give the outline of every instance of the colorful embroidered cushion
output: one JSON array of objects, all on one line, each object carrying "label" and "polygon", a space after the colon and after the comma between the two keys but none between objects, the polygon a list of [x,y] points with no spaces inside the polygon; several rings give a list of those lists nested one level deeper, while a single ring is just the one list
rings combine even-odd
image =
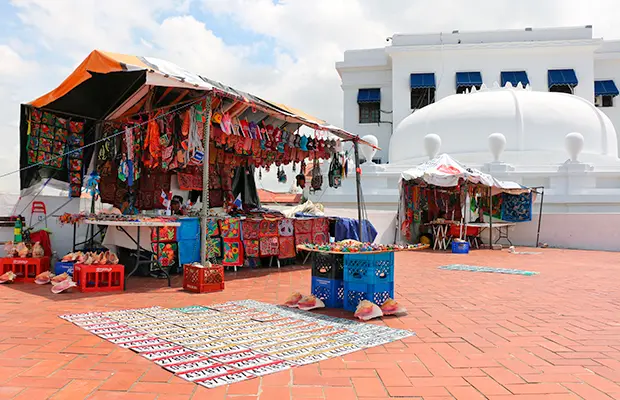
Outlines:
[{"label": "colorful embroidered cushion", "polygon": [[254,240],[259,238],[259,233],[261,222],[261,220],[255,219],[247,219],[242,222],[242,235],[244,240]]},{"label": "colorful embroidered cushion", "polygon": [[287,218],[279,220],[278,230],[279,228],[279,235],[282,237],[292,237],[294,233],[294,228],[293,219]]},{"label": "colorful embroidered cushion", "polygon": [[208,219],[207,222],[207,233],[209,237],[218,236],[220,232],[219,225],[218,221],[213,219]]},{"label": "colorful embroidered cushion", "polygon": [[220,258],[222,255],[222,249],[221,247],[222,239],[218,237],[214,238],[209,237],[211,238],[207,238],[206,242],[207,250],[207,256],[210,258]]},{"label": "colorful embroidered cushion", "polygon": [[295,219],[294,222],[294,229],[296,234],[305,233],[310,233],[312,232],[313,224],[313,219],[307,218],[303,218],[301,219]]},{"label": "colorful embroidered cushion", "polygon": [[278,235],[278,220],[276,219],[265,219],[260,221],[260,231],[259,236],[262,237],[273,237]]},{"label": "colorful embroidered cushion", "polygon": [[237,239],[228,238],[223,240],[223,259],[222,264],[226,266],[242,266],[244,261],[243,249],[241,241]]},{"label": "colorful embroidered cushion", "polygon": [[167,226],[165,227],[156,227],[151,229],[151,242],[176,242],[176,227]]},{"label": "colorful embroidered cushion", "polygon": [[315,244],[319,244],[317,245],[329,243],[329,236],[327,233],[323,232],[314,232],[312,235],[312,243]]},{"label": "colorful embroidered cushion", "polygon": [[323,233],[327,234],[329,231],[329,222],[327,218],[315,218],[313,221],[313,225],[312,232],[315,233]]},{"label": "colorful embroidered cushion", "polygon": [[245,254],[246,257],[260,257],[260,255],[259,240],[244,240]]},{"label": "colorful embroidered cushion", "polygon": [[158,259],[162,267],[174,267],[178,266],[178,245],[176,242],[172,243],[159,243],[153,243],[152,246],[153,251],[157,256],[158,248],[159,246],[159,250]]},{"label": "colorful embroidered cushion", "polygon": [[260,257],[276,256],[280,255],[279,254],[279,241],[277,236],[273,236],[269,237],[260,237]]},{"label": "colorful embroidered cushion", "polygon": [[296,252],[294,240],[294,237],[290,236],[291,237],[279,237],[279,258],[283,259],[296,258]]},{"label": "colorful embroidered cushion", "polygon": [[228,218],[220,221],[220,230],[222,238],[231,238],[240,239],[240,218]]},{"label": "colorful embroidered cushion", "polygon": [[296,233],[295,238],[295,244],[296,246],[302,244],[312,243],[313,239],[312,234],[310,233]]}]

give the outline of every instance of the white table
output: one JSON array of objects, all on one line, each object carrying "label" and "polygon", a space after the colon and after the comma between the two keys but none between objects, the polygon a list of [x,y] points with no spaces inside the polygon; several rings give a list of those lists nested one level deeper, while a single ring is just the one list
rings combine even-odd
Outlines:
[{"label": "white table", "polygon": [[[480,223],[467,223],[466,226],[476,227],[480,228],[481,232],[487,229],[493,229],[497,230],[498,234],[498,238],[494,242],[494,244],[499,242],[502,238],[503,239],[507,240],[510,245],[513,245],[509,237],[509,228],[516,226],[516,223],[504,222],[495,222],[491,224],[487,222]],[[482,234],[479,235],[482,236]]]},{"label": "white table", "polygon": [[[156,259],[140,259],[142,250],[152,252],[149,248],[151,243],[149,232],[151,228],[166,227],[178,227],[182,224],[178,222],[166,221],[131,221],[93,220],[87,219],[83,222],[90,225],[113,227],[117,229],[106,234],[103,245],[114,245],[122,247],[131,248],[131,243],[121,242],[119,235],[115,232],[122,232],[132,242],[136,250],[136,262],[133,269],[127,274],[125,274],[125,289],[127,286],[127,279],[135,273],[139,266],[145,264],[150,265],[155,264],[160,271],[164,273],[168,281],[168,286],[171,287],[170,277],[167,271],[162,268],[159,262],[159,246],[156,246]],[[146,235],[141,235],[141,230],[146,230]],[[157,230],[157,235],[159,234],[159,230]]]}]

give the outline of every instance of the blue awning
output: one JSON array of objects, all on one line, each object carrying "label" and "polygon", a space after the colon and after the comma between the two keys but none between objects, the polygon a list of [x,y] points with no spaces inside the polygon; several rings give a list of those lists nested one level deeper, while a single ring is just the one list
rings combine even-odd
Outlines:
[{"label": "blue awning", "polygon": [[410,86],[412,89],[417,88],[436,88],[435,73],[417,73],[410,75]]},{"label": "blue awning", "polygon": [[595,81],[595,96],[618,96],[620,93],[614,81],[612,80],[605,80],[603,81]]},{"label": "blue awning", "polygon": [[466,87],[481,86],[483,82],[482,81],[481,72],[456,72],[456,85],[457,89],[460,87]]},{"label": "blue awning", "polygon": [[380,103],[381,99],[381,94],[380,89],[376,88],[378,89],[359,89],[358,94],[358,103]]},{"label": "blue awning", "polygon": [[501,74],[501,86],[504,87],[508,81],[513,87],[517,86],[520,81],[524,87],[529,84],[529,80],[526,71],[502,71]]},{"label": "blue awning", "polygon": [[559,85],[578,86],[578,80],[575,73],[574,69],[563,69],[561,70],[548,70],[548,87],[550,88],[553,86]]}]

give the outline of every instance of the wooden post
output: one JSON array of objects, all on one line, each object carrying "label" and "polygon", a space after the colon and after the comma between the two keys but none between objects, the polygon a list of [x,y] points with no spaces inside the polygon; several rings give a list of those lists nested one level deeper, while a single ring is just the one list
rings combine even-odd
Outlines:
[{"label": "wooden post", "polygon": [[200,221],[200,225],[201,265],[205,265],[208,257],[206,242],[209,201],[209,195],[208,191],[209,187],[209,148],[210,130],[212,111],[211,109],[213,96],[212,92],[208,92],[205,101],[205,112],[206,120],[204,124],[203,141],[204,154],[203,163],[203,177],[202,200],[202,205]]}]

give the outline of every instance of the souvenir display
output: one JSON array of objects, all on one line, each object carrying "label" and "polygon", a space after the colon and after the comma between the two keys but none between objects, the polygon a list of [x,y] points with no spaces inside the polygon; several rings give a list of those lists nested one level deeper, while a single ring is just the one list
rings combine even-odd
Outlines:
[{"label": "souvenir display", "polygon": [[364,243],[351,240],[346,240],[344,241],[319,245],[313,244],[307,244],[298,246],[299,250],[326,252],[337,253],[373,253],[386,252],[407,251],[427,249],[430,246],[424,244],[408,245],[399,245]]},{"label": "souvenir display", "polygon": [[11,283],[16,279],[17,275],[11,271],[9,271],[1,275],[0,276],[0,284]]},{"label": "souvenir display", "polygon": [[133,351],[183,379],[210,388],[225,385],[344,355],[409,337],[413,332],[378,326],[297,310],[297,305],[303,308],[321,307],[322,301],[312,296],[303,297],[296,292],[286,303],[296,308],[285,308],[249,300],[204,306],[194,306],[171,309],[156,307],[142,309],[66,315],[60,317],[110,342]]}]

